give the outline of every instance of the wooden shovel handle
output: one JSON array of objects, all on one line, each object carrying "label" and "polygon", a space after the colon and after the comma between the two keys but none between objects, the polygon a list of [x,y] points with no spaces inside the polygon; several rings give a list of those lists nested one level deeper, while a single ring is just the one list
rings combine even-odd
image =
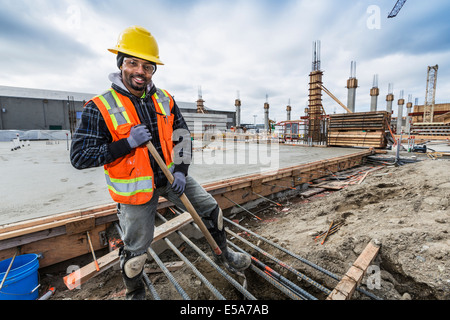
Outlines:
[{"label": "wooden shovel handle", "polygon": [[[188,211],[191,215],[194,221],[199,227],[211,247],[217,256],[222,254],[222,252],[206,227],[200,217],[191,203],[184,193],[180,197],[182,202]],[[170,184],[173,184],[174,178],[172,174],[167,167],[165,163],[150,140],[146,145],[149,150],[151,154],[157,162],[160,167],[167,178]]]}]

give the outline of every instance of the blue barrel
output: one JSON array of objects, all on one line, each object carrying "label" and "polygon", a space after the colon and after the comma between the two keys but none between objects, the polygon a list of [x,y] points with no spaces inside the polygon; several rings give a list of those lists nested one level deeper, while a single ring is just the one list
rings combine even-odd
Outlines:
[{"label": "blue barrel", "polygon": [[[0,291],[0,300],[37,300],[39,292],[38,287],[39,283],[38,270],[39,266],[38,255],[34,254],[24,254],[16,257],[7,276],[2,288]],[[4,278],[12,259],[12,258],[0,262],[0,284]]]}]

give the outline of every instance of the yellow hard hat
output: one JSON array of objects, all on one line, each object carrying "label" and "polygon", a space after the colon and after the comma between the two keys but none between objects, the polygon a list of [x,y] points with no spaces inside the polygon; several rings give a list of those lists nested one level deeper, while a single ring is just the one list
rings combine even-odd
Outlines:
[{"label": "yellow hard hat", "polygon": [[126,28],[120,35],[115,48],[109,49],[107,50],[115,54],[119,52],[129,55],[161,65],[165,65],[159,58],[159,50],[158,45],[155,39],[151,34],[151,33],[144,28],[139,26],[131,26],[133,27]]}]

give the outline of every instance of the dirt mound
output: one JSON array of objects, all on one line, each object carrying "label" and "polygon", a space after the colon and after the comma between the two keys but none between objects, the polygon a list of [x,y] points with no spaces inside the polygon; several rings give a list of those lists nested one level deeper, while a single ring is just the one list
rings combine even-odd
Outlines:
[{"label": "dirt mound", "polygon": [[[411,298],[416,299],[450,299],[450,265],[449,258],[450,238],[449,234],[450,206],[450,162],[426,160],[400,167],[387,168],[368,176],[363,184],[350,186],[326,197],[320,197],[295,208],[286,216],[258,231],[263,235],[284,242],[292,250],[326,269],[341,275],[345,273],[371,239],[377,239],[381,244],[381,249],[375,262],[381,270],[381,287],[373,292],[387,299]],[[332,221],[342,221],[346,223],[322,245],[312,240],[313,236],[320,231],[326,231]]]}]

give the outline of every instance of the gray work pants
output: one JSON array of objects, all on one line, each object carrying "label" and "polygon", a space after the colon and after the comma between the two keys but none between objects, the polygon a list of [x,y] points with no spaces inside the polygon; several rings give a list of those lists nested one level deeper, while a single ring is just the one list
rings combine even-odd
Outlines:
[{"label": "gray work pants", "polygon": [[[146,252],[153,240],[154,234],[154,229],[155,215],[158,203],[159,197],[162,196],[174,204],[181,209],[187,211],[181,200],[173,191],[169,182],[165,187],[159,188],[155,188],[152,199],[148,203],[141,205],[136,205],[118,204],[118,216],[123,235],[124,249],[128,251],[134,256],[140,255]],[[200,217],[208,217],[217,206],[217,202],[196,180],[187,175],[186,182],[185,194],[196,210]]]}]

